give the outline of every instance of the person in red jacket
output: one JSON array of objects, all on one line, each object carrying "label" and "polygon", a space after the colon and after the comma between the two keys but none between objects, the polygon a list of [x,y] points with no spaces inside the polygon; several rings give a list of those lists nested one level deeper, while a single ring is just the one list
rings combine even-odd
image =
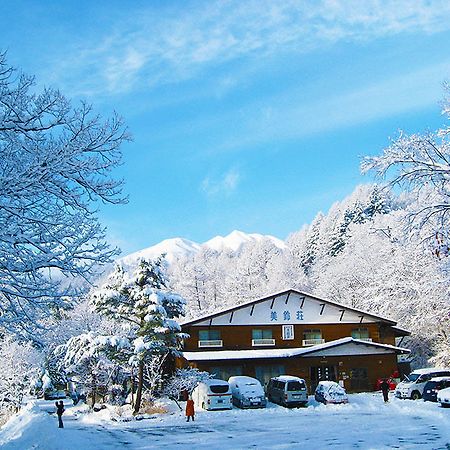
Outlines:
[{"label": "person in red jacket", "polygon": [[187,420],[186,420],[188,423],[191,417],[193,422],[195,413],[194,408],[194,401],[193,401],[191,396],[190,395],[186,403],[186,414]]}]

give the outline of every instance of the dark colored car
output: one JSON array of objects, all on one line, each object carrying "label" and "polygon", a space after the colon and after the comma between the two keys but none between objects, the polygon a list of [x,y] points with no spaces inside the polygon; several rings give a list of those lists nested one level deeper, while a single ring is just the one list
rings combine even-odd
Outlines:
[{"label": "dark colored car", "polygon": [[437,402],[437,394],[439,390],[444,389],[450,387],[450,377],[436,377],[428,381],[425,385],[422,397],[424,401],[428,401]]}]

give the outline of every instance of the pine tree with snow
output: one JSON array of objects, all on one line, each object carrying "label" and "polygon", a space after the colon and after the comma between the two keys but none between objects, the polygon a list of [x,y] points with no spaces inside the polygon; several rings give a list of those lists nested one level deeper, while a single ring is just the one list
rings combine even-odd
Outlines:
[{"label": "pine tree with snow", "polygon": [[160,258],[153,262],[142,260],[135,272],[131,276],[118,266],[105,285],[99,290],[93,293],[92,300],[96,310],[100,313],[113,319],[121,324],[131,344],[132,354],[128,362],[137,369],[137,386],[134,412],[138,413],[140,406],[143,392],[145,367],[155,358],[161,358],[168,354],[177,355],[181,348],[184,335],[175,319],[184,315],[185,300],[180,296],[168,291],[166,282],[163,272],[163,262]]}]

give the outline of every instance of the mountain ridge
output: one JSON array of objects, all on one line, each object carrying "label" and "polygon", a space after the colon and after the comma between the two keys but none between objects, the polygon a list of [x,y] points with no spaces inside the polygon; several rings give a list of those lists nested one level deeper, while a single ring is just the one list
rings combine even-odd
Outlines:
[{"label": "mountain ridge", "polygon": [[172,263],[175,259],[188,256],[192,256],[204,249],[209,249],[217,252],[230,251],[234,253],[239,253],[245,244],[266,240],[271,241],[274,245],[283,250],[287,248],[286,244],[282,240],[270,235],[264,235],[256,233],[247,233],[235,230],[225,236],[218,235],[207,241],[200,243],[184,238],[178,237],[166,239],[152,246],[145,248],[124,256],[117,259],[117,261],[125,266],[131,266],[137,263],[138,259],[154,259],[165,253],[165,258],[168,263]]}]

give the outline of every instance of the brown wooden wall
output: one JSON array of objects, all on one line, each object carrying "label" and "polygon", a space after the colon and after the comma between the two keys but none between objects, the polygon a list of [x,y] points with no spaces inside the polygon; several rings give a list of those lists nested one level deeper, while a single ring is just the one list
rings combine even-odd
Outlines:
[{"label": "brown wooden wall", "polygon": [[[327,342],[350,336],[353,329],[362,327],[369,329],[369,336],[373,341],[393,345],[395,345],[395,335],[393,330],[389,327],[382,326],[378,323],[361,324],[357,323],[351,324],[344,323],[340,324],[316,324],[294,325],[294,340],[282,340],[282,324],[272,325],[248,325],[238,326],[234,325],[206,327],[190,326],[183,327],[183,331],[189,334],[190,338],[185,340],[184,351],[194,351],[199,350],[198,343],[198,330],[220,330],[223,343],[221,350],[236,350],[262,348],[297,348],[302,346],[303,335],[303,331],[307,329],[320,329],[322,333],[322,338]],[[252,329],[272,329],[272,335],[275,340],[275,346],[261,347],[252,347]],[[201,350],[208,350],[208,347]]]},{"label": "brown wooden wall", "polygon": [[[270,359],[250,360],[233,360],[189,363],[192,367],[196,367],[202,370],[211,371],[211,368],[222,366],[232,367],[235,366],[240,366],[243,375],[256,377],[255,366],[284,365],[286,374],[300,377],[305,379],[310,393],[313,394],[314,385],[311,378],[311,368],[323,366],[331,366],[335,368],[336,372],[336,381],[342,380],[345,388],[347,392],[374,391],[377,379],[387,377],[394,373],[397,369],[397,358],[395,354],[383,354],[381,355],[368,355],[338,356],[322,358],[318,357],[311,358],[305,357],[279,358]],[[368,377],[363,384],[358,384],[352,374],[357,372],[353,369],[366,369]],[[188,364],[185,360],[183,364]]]}]

